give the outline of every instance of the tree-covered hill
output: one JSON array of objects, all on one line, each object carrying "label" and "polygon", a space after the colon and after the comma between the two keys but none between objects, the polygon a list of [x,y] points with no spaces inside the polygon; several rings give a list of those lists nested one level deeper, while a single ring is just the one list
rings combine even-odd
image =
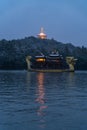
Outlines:
[{"label": "tree-covered hill", "polygon": [[51,51],[56,49],[57,50],[58,50],[60,54],[61,54],[65,57],[66,56],[73,56],[78,59],[77,63],[75,67],[77,68],[75,69],[83,70],[87,70],[87,48],[83,46],[84,47],[76,47],[73,45],[69,43],[67,44],[62,43],[57,41],[53,39],[50,40],[50,39],[43,40],[36,38],[32,36],[31,37],[27,37],[23,39],[17,40],[10,40],[12,41],[2,40],[0,42],[0,69],[27,69],[26,58],[27,55],[32,55],[30,56],[39,55],[41,53],[48,55]]}]

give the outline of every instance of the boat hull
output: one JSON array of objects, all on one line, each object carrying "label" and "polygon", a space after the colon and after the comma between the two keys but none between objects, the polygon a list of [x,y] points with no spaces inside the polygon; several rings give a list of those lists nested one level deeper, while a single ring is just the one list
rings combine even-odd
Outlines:
[{"label": "boat hull", "polygon": [[28,69],[29,72],[56,72],[54,73],[63,72],[74,72],[74,70],[64,69]]},{"label": "boat hull", "polygon": [[[42,58],[41,60],[41,57],[38,58],[33,61],[31,56],[27,56],[26,59],[27,64],[28,68],[28,71],[33,72],[74,72],[75,68],[74,70],[74,66],[76,59],[75,61],[74,57],[66,57],[66,62],[63,62],[65,63],[60,66],[59,62],[58,61],[58,65],[56,61],[54,62],[50,60],[47,60],[47,63],[45,60],[47,59]],[[54,66],[55,65],[57,66]]]}]

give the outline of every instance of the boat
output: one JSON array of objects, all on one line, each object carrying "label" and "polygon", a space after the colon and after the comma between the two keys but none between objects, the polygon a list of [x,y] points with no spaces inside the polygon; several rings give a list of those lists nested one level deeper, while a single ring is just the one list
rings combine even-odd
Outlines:
[{"label": "boat", "polygon": [[28,71],[33,72],[31,71],[38,72],[74,72],[75,70],[75,68],[74,67],[77,60],[78,59],[76,59],[72,56],[68,56],[64,58],[62,55],[60,55],[58,51],[52,51],[49,55],[45,55],[41,53],[40,55],[32,56],[27,56],[26,59],[28,70]]}]

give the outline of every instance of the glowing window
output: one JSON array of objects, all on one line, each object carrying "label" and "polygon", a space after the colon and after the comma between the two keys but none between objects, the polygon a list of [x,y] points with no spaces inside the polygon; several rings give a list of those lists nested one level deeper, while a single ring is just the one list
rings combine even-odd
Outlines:
[{"label": "glowing window", "polygon": [[35,60],[38,62],[45,62],[45,58],[39,58]]}]

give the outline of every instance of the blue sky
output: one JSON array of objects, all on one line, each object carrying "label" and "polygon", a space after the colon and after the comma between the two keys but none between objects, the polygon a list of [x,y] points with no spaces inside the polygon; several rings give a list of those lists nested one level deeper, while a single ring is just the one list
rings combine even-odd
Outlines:
[{"label": "blue sky", "polygon": [[49,38],[53,38],[58,41],[60,41],[66,43],[71,43],[75,45],[76,46],[83,46],[81,45],[87,46],[87,0],[0,0],[0,39],[8,39],[6,40],[13,39],[23,38],[29,36],[36,36],[39,32],[41,27],[44,27],[46,33],[48,37]]}]

